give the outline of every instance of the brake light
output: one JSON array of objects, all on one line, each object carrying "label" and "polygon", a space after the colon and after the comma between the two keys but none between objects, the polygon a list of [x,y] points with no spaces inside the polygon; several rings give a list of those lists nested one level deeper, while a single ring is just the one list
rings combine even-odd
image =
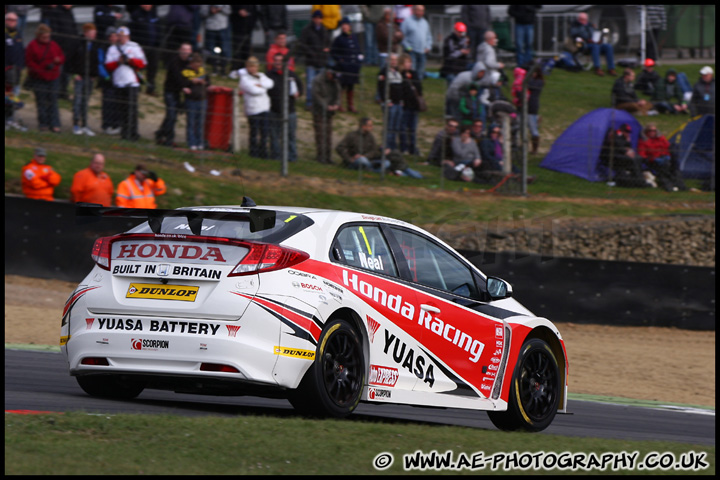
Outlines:
[{"label": "brake light", "polygon": [[230,277],[254,274],[288,268],[307,260],[310,256],[306,253],[301,251],[269,244],[249,244],[250,250],[228,276]]},{"label": "brake light", "polygon": [[82,359],[81,363],[82,365],[103,366],[109,366],[109,363],[106,357],[86,357]]},{"label": "brake light", "polygon": [[92,251],[91,256],[97,265],[106,270],[110,270],[110,245],[112,237],[101,237],[95,241]]},{"label": "brake light", "polygon": [[202,363],[200,367],[200,371],[216,372],[233,373],[240,373],[238,369],[232,366],[223,364],[207,363]]}]

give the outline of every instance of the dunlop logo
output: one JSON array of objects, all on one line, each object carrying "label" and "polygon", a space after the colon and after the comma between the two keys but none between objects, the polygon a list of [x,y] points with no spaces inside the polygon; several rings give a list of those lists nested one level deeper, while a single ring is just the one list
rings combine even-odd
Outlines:
[{"label": "dunlop logo", "polygon": [[278,346],[274,346],[274,351],[275,355],[277,355],[295,358],[299,358],[309,360],[314,360],[315,356],[315,351],[311,350],[298,349]]},{"label": "dunlop logo", "polygon": [[125,298],[153,299],[187,301],[195,302],[199,287],[178,285],[168,285],[146,284],[131,283]]}]

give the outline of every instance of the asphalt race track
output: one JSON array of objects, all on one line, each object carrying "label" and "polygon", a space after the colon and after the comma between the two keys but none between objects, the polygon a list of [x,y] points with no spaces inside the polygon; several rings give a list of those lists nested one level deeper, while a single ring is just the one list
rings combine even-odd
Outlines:
[{"label": "asphalt race track", "polygon": [[[273,415],[280,417],[295,415],[288,401],[253,397],[221,397],[180,394],[166,391],[146,390],[136,400],[126,401],[92,398],[84,393],[73,378],[68,375],[64,361],[59,353],[15,350],[5,349],[5,410],[64,411],[84,411],[96,413],[171,414],[190,416],[231,416],[247,414]],[[567,408],[573,415],[558,415],[552,424],[544,433],[573,436],[639,440],[663,440],[715,446],[715,416],[711,415],[659,409],[570,400]],[[495,429],[485,413],[459,409],[440,409],[394,405],[361,404],[350,419],[388,419],[418,423],[469,426],[474,428]]]}]

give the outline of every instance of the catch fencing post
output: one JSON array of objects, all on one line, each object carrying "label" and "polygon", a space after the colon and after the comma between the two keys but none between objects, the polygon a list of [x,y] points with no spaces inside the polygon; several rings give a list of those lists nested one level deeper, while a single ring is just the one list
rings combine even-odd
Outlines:
[{"label": "catch fencing post", "polygon": [[283,56],[283,73],[282,78],[283,84],[281,89],[282,101],[282,135],[281,174],[284,178],[288,176],[288,126],[289,100],[288,96],[289,92],[288,85],[288,56]]},{"label": "catch fencing post", "polygon": [[240,99],[241,91],[239,87],[235,88],[237,89],[233,89],[233,104],[232,127],[232,150],[235,154],[239,153],[241,148],[240,127],[240,110],[241,108],[240,103]]},{"label": "catch fencing post", "polygon": [[381,161],[381,179],[385,180],[385,166],[387,143],[388,119],[389,113],[387,104],[389,100],[389,84],[390,84],[388,76],[390,69],[390,57],[393,52],[392,51],[393,25],[394,23],[391,19],[388,25],[388,48],[387,46],[388,55],[386,61],[385,87],[384,89],[385,101],[383,107],[383,135]]},{"label": "catch fencing post", "polygon": [[522,195],[527,197],[527,180],[528,158],[528,150],[527,146],[528,138],[527,132],[529,120],[528,117],[528,98],[527,94],[529,81],[532,77],[537,69],[541,68],[540,63],[534,63],[532,68],[527,72],[523,80],[521,93],[522,109],[521,135],[522,155]]},{"label": "catch fencing post", "polygon": [[502,127],[503,143],[502,147],[503,149],[503,168],[502,170],[504,175],[508,175],[511,171],[512,161],[511,134],[510,117],[507,113],[501,112],[500,114]]}]

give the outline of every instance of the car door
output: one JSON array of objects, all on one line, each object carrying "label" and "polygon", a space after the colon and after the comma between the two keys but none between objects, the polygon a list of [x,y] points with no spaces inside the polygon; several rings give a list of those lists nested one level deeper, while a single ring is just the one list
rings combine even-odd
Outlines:
[{"label": "car door", "polygon": [[407,327],[413,325],[416,315],[416,292],[400,279],[400,273],[393,253],[380,226],[375,223],[348,223],[339,229],[332,246],[331,258],[342,267],[341,271],[342,285],[360,301],[353,308],[359,313],[367,326],[370,352],[368,383],[371,388],[370,392],[387,392],[387,387],[411,392],[418,380],[424,378],[425,370],[418,364],[419,338],[414,337]]},{"label": "car door", "polygon": [[392,245],[398,249],[396,256],[398,264],[407,267],[399,269],[407,275],[405,279],[416,287],[418,306],[417,326],[421,327],[421,343],[431,356],[438,360],[447,371],[443,371],[444,375],[436,375],[433,386],[424,381],[416,383],[415,389],[420,391],[449,392],[462,395],[490,397],[502,358],[505,332],[502,320],[480,312],[487,306],[484,280],[471,269],[469,265],[454,252],[427,236],[413,230],[397,226],[387,226]]}]

